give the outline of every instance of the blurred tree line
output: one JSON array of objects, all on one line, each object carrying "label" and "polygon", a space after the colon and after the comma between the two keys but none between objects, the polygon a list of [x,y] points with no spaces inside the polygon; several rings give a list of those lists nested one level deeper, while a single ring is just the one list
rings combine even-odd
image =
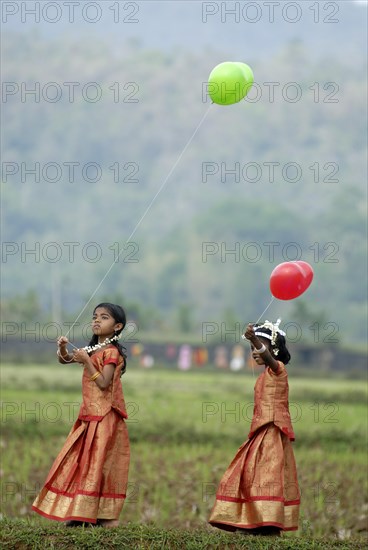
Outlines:
[{"label": "blurred tree line", "polygon": [[[307,48],[299,41],[293,41],[270,57],[242,59],[253,67],[257,85],[249,99],[231,107],[210,106],[205,92],[207,76],[214,65],[223,60],[216,50],[163,52],[145,49],[131,40],[121,52],[99,39],[86,46],[82,38],[65,41],[62,36],[50,41],[34,33],[10,34],[3,40],[3,81],[17,85],[19,91],[7,95],[3,105],[3,241],[3,320],[68,319],[79,312],[103,278],[103,284],[93,303],[102,300],[102,296],[123,300],[130,318],[135,318],[145,330],[200,332],[204,322],[256,320],[270,301],[268,282],[272,269],[281,262],[300,258],[311,263],[315,272],[314,284],[299,301],[272,304],[267,316],[337,323],[340,342],[362,342],[366,332],[365,245],[366,212],[365,183],[364,56],[359,50],[352,61],[329,58],[310,59]],[[96,82],[103,95],[94,103],[82,95],[84,85]],[[82,172],[87,163],[96,163],[102,177],[93,182],[95,171]],[[39,101],[20,91],[33,88],[39,82]],[[57,102],[44,99],[59,87],[63,93]],[[65,82],[78,82],[72,102]],[[26,171],[40,164],[40,179]],[[197,128],[197,133],[181,157],[182,151]],[[297,102],[292,100],[295,91],[302,94]],[[270,82],[274,83],[274,98],[270,94]],[[70,165],[78,163],[71,178]],[[4,167],[19,169],[13,175]],[[57,166],[62,175],[56,182]],[[174,171],[160,189],[177,161]],[[308,309],[299,309],[302,301]]]}]

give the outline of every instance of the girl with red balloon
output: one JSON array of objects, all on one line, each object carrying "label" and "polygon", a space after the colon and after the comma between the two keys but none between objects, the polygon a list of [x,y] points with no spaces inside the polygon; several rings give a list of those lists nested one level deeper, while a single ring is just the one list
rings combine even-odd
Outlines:
[{"label": "girl with red balloon", "polygon": [[[296,466],[291,442],[295,439],[289,411],[288,394],[288,375],[285,366],[290,362],[290,354],[286,346],[285,333],[279,328],[280,318],[275,324],[267,321],[261,324],[248,324],[243,338],[250,342],[252,356],[257,365],[265,367],[257,380],[254,389],[254,408],[252,421],[247,441],[241,446],[222,478],[216,494],[216,500],[210,515],[209,523],[215,527],[229,531],[239,531],[245,534],[280,536],[281,531],[290,531],[298,529],[300,497]],[[276,267],[271,275],[270,286],[273,296],[282,300],[292,299],[302,294],[309,286],[313,277],[312,268],[305,262],[287,262]]]},{"label": "girl with red balloon", "polygon": [[239,531],[255,535],[280,535],[281,530],[296,530],[298,525],[300,497],[294,456],[291,443],[295,439],[288,406],[288,376],[285,366],[290,360],[290,355],[287,349],[284,334],[279,328],[279,320],[274,324],[268,322],[257,325],[248,325],[244,337],[250,341],[253,358],[258,365],[266,367],[255,384],[255,402],[252,422],[247,441],[240,447],[235,457],[223,476],[216,495],[216,500],[210,516],[209,523],[214,526],[229,531]]}]

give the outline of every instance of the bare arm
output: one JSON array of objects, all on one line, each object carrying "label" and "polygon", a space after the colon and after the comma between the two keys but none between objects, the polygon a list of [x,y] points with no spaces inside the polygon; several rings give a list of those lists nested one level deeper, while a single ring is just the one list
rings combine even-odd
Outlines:
[{"label": "bare arm", "polygon": [[94,366],[92,361],[90,357],[86,351],[82,349],[74,351],[73,355],[74,361],[82,364],[87,370],[91,378],[99,372],[101,373],[94,379],[94,383],[102,390],[106,389],[110,384],[114,375],[115,365],[111,363],[104,366],[102,372],[98,371]]},{"label": "bare arm", "polygon": [[73,355],[69,354],[67,350],[67,343],[69,342],[67,338],[63,336],[61,336],[58,340],[58,349],[57,353],[58,357],[58,361],[62,364],[66,364],[69,363],[74,362],[74,360]]},{"label": "bare arm", "polygon": [[[244,334],[246,338],[250,341],[254,348],[257,353],[261,349],[263,345],[259,338],[255,334],[254,330],[253,325],[249,324]],[[269,350],[266,348],[260,355],[264,361],[267,366],[270,367],[273,372],[277,373],[279,368],[279,364],[277,360],[273,357]]]}]

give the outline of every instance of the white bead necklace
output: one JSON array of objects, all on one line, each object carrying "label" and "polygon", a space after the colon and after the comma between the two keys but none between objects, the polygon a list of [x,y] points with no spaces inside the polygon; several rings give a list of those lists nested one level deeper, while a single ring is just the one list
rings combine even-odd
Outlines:
[{"label": "white bead necklace", "polygon": [[[113,336],[111,339],[107,337],[103,343],[99,343],[93,346],[86,346],[82,348],[80,348],[84,350],[89,354],[106,346],[111,343],[115,342],[121,338],[122,334],[120,332],[120,334]],[[63,358],[63,360],[67,363],[73,362],[73,358],[69,361],[65,360],[61,355],[59,350],[58,348],[57,353],[58,356]],[[76,349],[79,349],[75,346],[70,342],[69,342],[72,347]]]},{"label": "white bead necklace", "polygon": [[121,337],[121,333],[118,335],[116,335],[111,338],[106,338],[104,342],[96,344],[97,345],[91,346],[86,346],[81,349],[83,349],[89,353],[91,353],[104,347],[115,341],[119,340]]}]

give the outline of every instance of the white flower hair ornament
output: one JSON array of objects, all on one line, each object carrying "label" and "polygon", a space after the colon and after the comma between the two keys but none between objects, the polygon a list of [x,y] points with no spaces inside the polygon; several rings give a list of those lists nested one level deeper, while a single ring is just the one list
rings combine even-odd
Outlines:
[{"label": "white flower hair ornament", "polygon": [[[256,325],[254,331],[255,329],[255,335],[263,337],[271,341],[272,348],[275,356],[277,356],[280,350],[276,346],[276,341],[278,333],[283,336],[287,334],[279,328],[280,323],[282,319],[278,318],[275,324],[267,320],[261,325]],[[264,329],[270,330],[271,334],[266,333],[261,330]]]}]

